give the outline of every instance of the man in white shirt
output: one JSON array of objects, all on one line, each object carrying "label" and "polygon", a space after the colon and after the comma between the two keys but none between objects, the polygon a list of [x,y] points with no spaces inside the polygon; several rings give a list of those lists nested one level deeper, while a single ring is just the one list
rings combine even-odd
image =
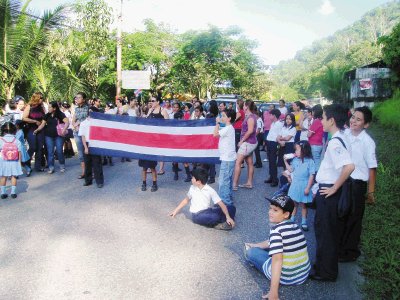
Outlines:
[{"label": "man in white shirt", "polygon": [[269,178],[263,182],[268,183],[273,187],[278,185],[277,168],[277,148],[278,144],[277,139],[281,131],[283,124],[279,119],[281,114],[278,109],[273,109],[270,113],[271,121],[272,119],[271,127],[268,134],[266,142],[267,142],[267,153],[269,165]]},{"label": "man in white shirt", "polygon": [[[351,153],[353,161],[355,165],[355,169],[351,175],[352,195],[352,202],[354,205],[354,211],[340,220],[339,258],[339,262],[349,262],[354,261],[359,257],[361,253],[359,249],[360,238],[362,229],[362,221],[365,208],[366,194],[368,203],[374,203],[374,198],[377,163],[375,152],[375,143],[365,130],[369,125],[372,120],[372,112],[367,106],[356,108],[350,120],[350,129],[345,132],[346,136],[349,140],[351,144]],[[367,185],[368,187],[368,195],[367,192]]]},{"label": "man in white shirt", "polygon": [[187,205],[190,201],[190,211],[192,215],[192,221],[197,224],[222,230],[231,230],[235,225],[234,219],[235,212],[230,210],[223,202],[214,189],[207,184],[208,176],[208,171],[202,168],[197,168],[192,171],[192,184],[187,195],[175,209],[170,214],[171,217],[175,217],[183,207]]},{"label": "man in white shirt", "polygon": [[333,104],[324,107],[324,110],[322,122],[324,130],[330,133],[333,136],[329,143],[316,178],[319,188],[315,199],[316,205],[315,224],[314,224],[316,240],[316,261],[313,267],[313,271],[310,275],[310,279],[321,281],[335,281],[338,274],[338,202],[341,195],[341,188],[343,184],[354,170],[354,165],[351,158],[350,146],[345,135],[340,131],[344,130],[344,126],[347,119],[347,112],[345,108],[338,104]]}]

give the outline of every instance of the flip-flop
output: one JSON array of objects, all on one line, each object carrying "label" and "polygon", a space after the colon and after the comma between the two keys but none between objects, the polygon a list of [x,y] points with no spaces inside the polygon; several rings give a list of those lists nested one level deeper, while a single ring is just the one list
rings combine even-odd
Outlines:
[{"label": "flip-flop", "polygon": [[158,172],[157,175],[164,175],[165,173],[165,171],[161,171],[163,172]]},{"label": "flip-flop", "polygon": [[238,191],[238,187],[237,186],[233,186],[232,190],[233,188],[233,191]]},{"label": "flip-flop", "polygon": [[253,187],[253,186],[246,184],[239,184],[238,186],[241,188],[252,189]]}]

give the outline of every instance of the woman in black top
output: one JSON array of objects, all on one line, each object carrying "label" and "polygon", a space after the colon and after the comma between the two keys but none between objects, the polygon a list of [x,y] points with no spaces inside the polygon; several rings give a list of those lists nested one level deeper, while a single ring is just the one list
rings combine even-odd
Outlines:
[{"label": "woman in black top", "polygon": [[[36,129],[36,133],[41,131],[43,128],[45,139],[45,143],[47,148],[48,154],[48,165],[49,169],[48,173],[50,174],[54,173],[54,148],[56,148],[58,158],[60,166],[60,172],[65,172],[65,160],[63,150],[64,138],[68,130],[69,122],[68,118],[61,111],[56,101],[54,101],[49,104],[48,110],[49,112],[45,115],[43,120],[40,126]],[[59,130],[58,131],[57,126],[60,126]]]}]

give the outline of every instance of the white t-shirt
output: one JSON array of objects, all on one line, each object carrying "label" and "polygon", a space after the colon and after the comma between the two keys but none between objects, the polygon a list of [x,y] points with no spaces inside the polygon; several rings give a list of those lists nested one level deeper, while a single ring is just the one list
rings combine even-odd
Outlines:
[{"label": "white t-shirt", "polygon": [[278,108],[281,113],[281,115],[285,115],[289,112],[288,111],[286,106],[282,107],[278,107]]},{"label": "white t-shirt", "polygon": [[292,138],[285,142],[294,142],[294,138],[296,134],[296,128],[295,126],[291,127],[287,127],[283,126],[279,134],[282,137],[292,136]]},{"label": "white t-shirt", "polygon": [[261,117],[257,118],[257,131],[259,132],[263,132],[264,128],[263,130],[264,126],[264,123]]},{"label": "white t-shirt", "polygon": [[[345,135],[339,131],[333,135],[331,140],[330,140],[316,177],[316,182],[324,184],[334,184],[340,176],[343,166],[348,165],[353,163],[353,160],[351,158],[351,147],[349,142]],[[339,137],[345,142],[346,149],[339,140],[333,137]]]},{"label": "white t-shirt", "polygon": [[354,136],[351,132],[351,130],[346,130],[345,133],[346,137],[348,138],[351,145],[351,156],[353,161],[355,165],[355,170],[351,173],[351,178],[365,181],[369,181],[369,169],[373,168],[377,168],[377,161],[375,151],[376,146],[374,141],[368,134],[364,129],[358,136]]},{"label": "white t-shirt", "polygon": [[129,108],[127,111],[128,115],[134,117],[136,117],[137,116],[136,109]]},{"label": "white t-shirt", "polygon": [[302,129],[300,137],[300,141],[308,141],[308,131],[310,124],[311,126],[311,121],[307,119],[303,121],[302,128],[307,129],[305,130]]},{"label": "white t-shirt", "polygon": [[89,138],[90,130],[90,120],[86,119],[81,123],[80,124],[79,130],[78,132],[78,136],[85,136],[86,142],[90,142]]},{"label": "white t-shirt", "polygon": [[236,159],[235,137],[235,131],[232,125],[230,125],[219,129],[219,134],[220,135],[219,142],[219,146],[220,160],[223,161],[235,161]]},{"label": "white t-shirt", "polygon": [[69,121],[69,125],[68,129],[73,129],[72,121],[73,117],[72,119],[72,114],[67,110],[66,110],[63,112],[68,119]]},{"label": "white t-shirt", "polygon": [[278,121],[271,123],[271,127],[270,129],[267,137],[267,141],[272,141],[276,142],[277,140],[277,138],[280,133],[283,126],[283,122],[279,121]]},{"label": "white t-shirt", "polygon": [[190,209],[188,210],[192,213],[196,213],[211,207],[221,201],[221,199],[213,188],[206,184],[202,189],[199,188],[193,185],[190,188],[187,195],[188,199],[191,200]]}]

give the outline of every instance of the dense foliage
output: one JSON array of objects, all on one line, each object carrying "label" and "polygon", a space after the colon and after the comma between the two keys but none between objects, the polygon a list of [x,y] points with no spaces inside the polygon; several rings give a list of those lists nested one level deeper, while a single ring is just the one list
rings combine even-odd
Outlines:
[{"label": "dense foliage", "polygon": [[[294,59],[282,62],[277,66],[273,72],[273,80],[276,85],[281,85],[283,90],[293,90],[297,92],[299,97],[316,97],[323,96],[338,101],[342,99],[343,93],[346,87],[343,84],[343,75],[346,71],[375,62],[382,59],[382,47],[379,42],[381,37],[390,34],[393,28],[400,20],[400,1],[393,1],[375,9],[369,12],[365,15],[360,20],[329,37],[315,42],[309,47],[298,52]],[[399,38],[394,37],[391,44],[399,41]]]}]

